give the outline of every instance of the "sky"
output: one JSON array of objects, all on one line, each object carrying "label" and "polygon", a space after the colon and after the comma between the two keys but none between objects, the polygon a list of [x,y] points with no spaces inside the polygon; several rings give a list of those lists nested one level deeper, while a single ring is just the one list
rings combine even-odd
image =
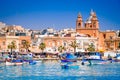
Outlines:
[{"label": "sky", "polygon": [[83,20],[84,23],[90,15],[90,13],[91,9],[96,12],[97,18],[98,16],[100,30],[119,30],[120,24],[120,0],[0,0],[0,22],[6,23],[8,25],[20,25],[24,27],[25,28],[27,28],[35,30],[39,30],[47,28],[61,29],[68,28],[74,28],[75,30],[76,25],[76,21],[78,13],[81,13]]}]

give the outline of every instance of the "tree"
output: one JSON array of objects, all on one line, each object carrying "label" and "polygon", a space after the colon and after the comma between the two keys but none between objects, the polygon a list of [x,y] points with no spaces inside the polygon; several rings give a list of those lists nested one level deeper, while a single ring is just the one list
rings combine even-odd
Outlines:
[{"label": "tree", "polygon": [[60,46],[59,45],[58,50],[61,54],[64,49],[65,51],[65,47],[64,46]]},{"label": "tree", "polygon": [[95,49],[93,43],[91,43],[87,49],[87,50],[92,52],[96,50]]},{"label": "tree", "polygon": [[15,41],[13,41],[8,45],[8,49],[11,49],[11,53],[12,53],[12,50],[15,49],[16,49]]},{"label": "tree", "polygon": [[120,43],[119,41],[118,49],[120,49]]},{"label": "tree", "polygon": [[42,51],[43,54],[43,51],[46,47],[46,44],[45,43],[41,43],[39,46],[39,50],[40,48]]},{"label": "tree", "polygon": [[76,41],[74,41],[69,45],[74,48],[74,54],[76,51],[76,47],[78,47],[78,43],[77,45]]},{"label": "tree", "polygon": [[25,48],[27,52],[30,46],[30,43],[28,41],[24,40],[22,43],[24,49]]}]

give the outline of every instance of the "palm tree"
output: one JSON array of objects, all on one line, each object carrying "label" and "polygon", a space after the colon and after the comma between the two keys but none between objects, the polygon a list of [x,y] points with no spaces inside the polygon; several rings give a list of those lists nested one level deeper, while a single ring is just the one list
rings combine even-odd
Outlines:
[{"label": "palm tree", "polygon": [[118,49],[120,49],[120,43],[119,41]]},{"label": "palm tree", "polygon": [[87,49],[87,50],[92,52],[95,51],[94,45],[92,44],[90,44],[88,48]]},{"label": "palm tree", "polygon": [[45,43],[41,43],[39,46],[39,50],[40,48],[42,51],[43,54],[43,51],[46,47],[46,44]]},{"label": "palm tree", "polygon": [[61,54],[64,49],[65,51],[65,47],[64,46],[60,46],[59,45],[58,50]]},{"label": "palm tree", "polygon": [[78,43],[77,45],[76,41],[74,41],[69,45],[74,48],[74,54],[76,51],[76,47],[78,47]]},{"label": "palm tree", "polygon": [[29,42],[25,40],[25,41],[22,42],[23,48],[27,49],[26,50],[27,52],[30,46],[30,43]]},{"label": "palm tree", "polygon": [[12,55],[12,50],[15,49],[16,49],[15,41],[13,41],[8,45],[8,49],[11,49],[11,53]]}]

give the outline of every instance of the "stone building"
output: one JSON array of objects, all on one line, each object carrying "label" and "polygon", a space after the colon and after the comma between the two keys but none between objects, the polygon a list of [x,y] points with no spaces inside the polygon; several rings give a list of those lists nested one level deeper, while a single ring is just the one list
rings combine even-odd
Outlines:
[{"label": "stone building", "polygon": [[120,39],[115,36],[117,36],[115,31],[100,31],[99,28],[99,22],[96,14],[93,10],[92,12],[91,10],[89,18],[87,19],[85,23],[83,22],[81,14],[78,14],[78,16],[76,22],[76,32],[80,34],[83,34],[88,35],[89,38],[95,38],[96,40],[94,41],[97,41],[96,47],[97,49],[95,50],[100,50],[104,51],[109,50],[116,50],[117,49],[117,45],[118,47],[120,42],[119,40]]}]

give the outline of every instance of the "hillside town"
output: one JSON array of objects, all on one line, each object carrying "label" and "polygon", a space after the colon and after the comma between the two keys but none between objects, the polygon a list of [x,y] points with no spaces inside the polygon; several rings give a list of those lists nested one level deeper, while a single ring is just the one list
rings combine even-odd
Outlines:
[{"label": "hillside town", "polygon": [[[110,50],[115,51],[120,49],[120,30],[111,30],[101,31],[99,28],[103,26],[99,26],[99,20],[97,17],[96,13],[93,11],[91,11],[89,16],[85,22],[83,22],[82,17],[83,16],[79,13],[77,16],[76,21],[76,26],[74,29],[70,28],[58,30],[52,29],[54,28],[50,28],[39,30],[25,29],[24,27],[17,25],[7,25],[6,23],[0,22],[0,52],[10,52],[12,48],[12,51],[23,53],[27,52],[27,50],[29,50],[34,53],[40,53],[43,51],[47,53],[53,53],[53,54],[62,52],[58,49],[63,46],[64,47],[64,51],[68,52],[80,52],[95,51],[99,52],[112,51]],[[45,48],[43,49],[40,48],[40,44],[43,43],[45,44]],[[71,44],[73,43],[77,45],[76,47],[72,47]],[[13,47],[9,45],[14,45],[12,44],[13,42],[15,46]]]}]

